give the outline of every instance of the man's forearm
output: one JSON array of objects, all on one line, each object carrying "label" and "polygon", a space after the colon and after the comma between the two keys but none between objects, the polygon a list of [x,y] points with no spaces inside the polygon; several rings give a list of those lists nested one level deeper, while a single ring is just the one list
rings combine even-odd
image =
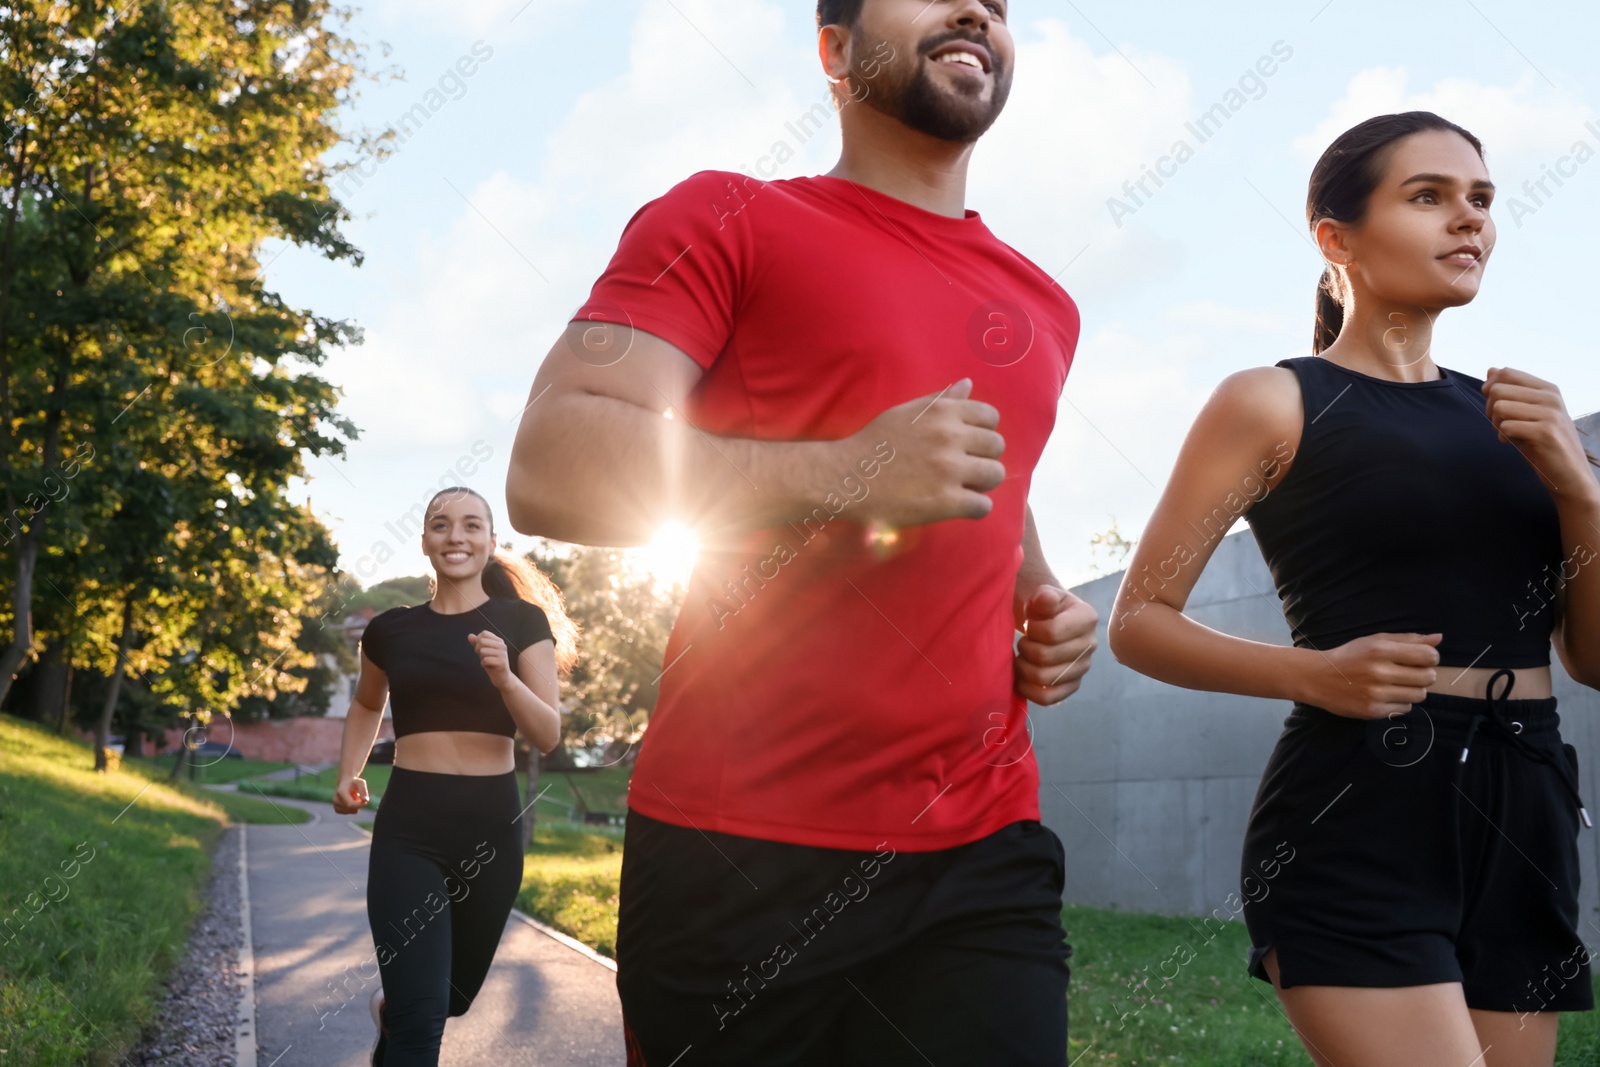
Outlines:
[{"label": "man's forearm", "polygon": [[1056,578],[1045,558],[1030,505],[1025,507],[1025,522],[1022,543],[1024,557],[1019,569],[1017,581],[1018,594],[1026,595],[1039,586],[1045,584],[1059,585]]},{"label": "man's forearm", "polygon": [[506,489],[515,529],[575,543],[624,546],[647,543],[660,523],[674,517],[694,527],[704,545],[733,541],[745,533],[808,515],[856,469],[858,463],[874,459],[870,446],[863,456],[851,456],[844,441],[770,441],[713,436],[688,425],[677,411],[667,417],[630,402],[594,393],[575,392],[551,399],[535,424],[523,428],[512,456]]}]

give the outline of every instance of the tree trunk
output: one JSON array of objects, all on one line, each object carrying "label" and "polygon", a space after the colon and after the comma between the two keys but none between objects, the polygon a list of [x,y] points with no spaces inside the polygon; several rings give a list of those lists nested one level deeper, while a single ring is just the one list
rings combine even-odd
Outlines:
[{"label": "tree trunk", "polygon": [[533,842],[536,820],[536,804],[534,800],[539,794],[539,752],[530,745],[524,802],[526,809],[522,816],[521,846],[525,853]]},{"label": "tree trunk", "polygon": [[[4,702],[25,660],[35,653],[32,610],[33,583],[41,539],[45,506],[29,514],[27,531],[18,535],[20,541],[16,551],[16,572],[12,596],[14,625],[12,642],[0,657],[0,705]],[[52,385],[41,453],[41,469],[49,469],[56,461],[71,352],[57,370]],[[12,508],[4,517],[8,538],[11,521],[19,510],[14,508],[14,497],[8,485],[6,492],[7,506]]]},{"label": "tree trunk", "polygon": [[[0,657],[0,705],[3,703],[23,665],[33,651],[32,606],[32,585],[38,551],[38,539],[30,532],[20,536],[16,556],[16,571],[12,589],[12,603],[14,623],[12,640]],[[9,521],[12,516],[8,514],[5,518]]]},{"label": "tree trunk", "polygon": [[106,747],[110,729],[125,672],[128,651],[131,647],[134,632],[133,619],[133,595],[131,591],[125,598],[117,661],[111,677],[109,689],[99,719],[96,724],[94,743],[96,771],[103,772],[107,769]]},{"label": "tree trunk", "polygon": [[[3,234],[0,238],[0,483],[3,487],[4,516],[7,540],[11,539],[10,524],[18,510],[11,458],[14,447],[14,432],[11,353],[8,313],[16,266],[14,239],[24,197],[23,188],[27,172],[27,137],[21,137],[14,160],[8,153],[6,158],[11,195],[7,204]],[[17,571],[18,581],[12,590],[15,627],[12,643],[0,657],[0,704],[4,700],[32,645],[31,620],[31,584],[38,543],[30,539],[18,545]],[[18,51],[15,35],[10,43],[13,56]]]},{"label": "tree trunk", "polygon": [[[188,759],[190,751],[186,742],[189,735],[189,730],[185,729],[180,738],[177,748],[174,764],[169,776],[171,780],[176,781],[181,777],[185,764]],[[191,716],[183,716],[180,721],[188,723]]]},{"label": "tree trunk", "polygon": [[66,688],[69,667],[64,658],[60,642],[52,642],[41,654],[35,666],[35,681],[30,705],[26,710],[26,717],[42,725],[53,725],[57,719]]},{"label": "tree trunk", "polygon": [[74,668],[69,655],[66,662],[65,677],[60,702],[56,709],[54,724],[55,730],[58,735],[64,735],[67,723],[71,716],[71,689],[74,672]]}]

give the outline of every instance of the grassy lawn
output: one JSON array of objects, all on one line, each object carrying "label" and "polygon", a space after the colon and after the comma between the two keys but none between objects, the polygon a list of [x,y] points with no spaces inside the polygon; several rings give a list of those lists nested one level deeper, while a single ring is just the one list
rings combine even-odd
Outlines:
[{"label": "grassy lawn", "polygon": [[[202,756],[196,768],[194,781],[199,784],[224,784],[292,767],[291,763],[245,759],[218,758],[214,756]],[[170,775],[176,756],[132,757],[124,760],[122,765],[153,778],[163,779]],[[188,780],[187,767],[183,779]]]},{"label": "grassy lawn", "polygon": [[622,830],[593,827],[580,827],[544,817],[536,822],[534,841],[525,859],[523,887],[517,898],[517,908],[588,945],[605,956],[615,957],[618,891],[622,856]]},{"label": "grassy lawn", "polygon": [[254,824],[283,825],[306,823],[310,821],[312,814],[294,805],[276,804],[267,799],[226,791],[204,789],[185,784],[184,791],[193,795],[216,803],[225,811],[232,822]]},{"label": "grassy lawn", "polygon": [[[569,773],[545,772],[541,775],[539,810],[541,816],[564,816],[568,809],[576,807],[580,797],[591,811],[625,812],[628,778],[631,768],[618,766],[591,771]],[[265,782],[252,781],[242,787],[265,795],[294,797],[317,801],[329,801],[337,778],[336,768],[329,768],[312,775],[305,775],[297,780]],[[387,765],[368,765],[363,774],[374,800],[378,801],[386,789],[392,768]],[[526,794],[526,778],[519,773],[519,792]]]},{"label": "grassy lawn", "polygon": [[[306,775],[297,780],[276,780],[270,781],[247,779],[239,783],[239,791],[243,794],[253,794],[259,797],[286,797],[329,804],[331,810],[331,800],[334,784],[331,780],[324,784],[319,776]],[[368,782],[373,795],[374,807],[380,795],[380,788],[369,775]]]},{"label": "grassy lawn", "polygon": [[1195,1065],[1243,1067],[1311,1064],[1268,987],[1244,976],[1248,938],[1242,923],[1221,924],[1068,905],[1063,911],[1063,923],[1074,950],[1071,964],[1069,1057],[1080,1067],[1104,1065]]},{"label": "grassy lawn", "polygon": [[[1244,970],[1248,938],[1242,922],[1225,924],[1070,906],[1063,910],[1063,922],[1075,951],[1072,959],[1070,1049],[1076,1067],[1130,1067],[1134,1065],[1183,1065],[1187,1067],[1257,1067],[1261,1065],[1311,1065],[1267,984],[1246,978]],[[1600,1062],[1600,1011],[1567,1015],[1562,1022],[1557,1067],[1589,1067]]]},{"label": "grassy lawn", "polygon": [[142,1026],[152,1018],[161,985],[182,951],[211,869],[210,854],[227,817],[211,795],[199,796],[127,769],[97,776],[90,748],[5,715],[0,718],[0,918],[0,1061],[45,1067],[116,1064],[135,1046]]}]

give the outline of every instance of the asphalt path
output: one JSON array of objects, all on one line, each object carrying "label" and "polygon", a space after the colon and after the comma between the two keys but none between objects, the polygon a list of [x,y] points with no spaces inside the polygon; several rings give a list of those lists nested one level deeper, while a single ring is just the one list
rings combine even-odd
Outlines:
[{"label": "asphalt path", "polygon": [[[258,1067],[367,1067],[374,1035],[368,1003],[378,984],[375,951],[364,908],[369,835],[354,824],[371,820],[371,813],[341,817],[327,804],[263,797],[314,813],[313,823],[248,827],[248,872],[254,953]],[[469,1012],[447,1023],[440,1062],[443,1067],[490,1065],[561,1065],[609,1067],[626,1063],[614,971],[513,916],[508,921],[488,978]]]}]

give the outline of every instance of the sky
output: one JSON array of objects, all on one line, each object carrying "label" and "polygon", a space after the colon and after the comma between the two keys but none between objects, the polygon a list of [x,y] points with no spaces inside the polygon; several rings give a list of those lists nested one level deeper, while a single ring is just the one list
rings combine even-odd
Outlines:
[{"label": "sky", "polygon": [[[1113,526],[1133,540],[1154,507],[1192,418],[1226,374],[1309,352],[1314,290],[1323,264],[1304,226],[1305,188],[1314,160],[1338,133],[1375,113],[1432,109],[1479,136],[1496,186],[1499,241],[1477,300],[1440,317],[1431,354],[1436,363],[1482,377],[1489,366],[1515,366],[1558,384],[1574,417],[1600,409],[1600,365],[1593,334],[1596,265],[1583,250],[1600,214],[1600,75],[1590,44],[1600,37],[1600,5],[1473,0],[1145,3],[1105,0],[1012,0],[1008,16],[1018,53],[1010,102],[972,155],[967,201],[995,234],[1055,276],[1080,306],[1083,335],[1030,496],[1046,558],[1067,586],[1118,568],[1091,539]],[[342,459],[312,458],[296,491],[334,531],[344,568],[365,583],[429,571],[413,527],[400,521],[448,476],[480,490],[494,505],[499,539],[528,547],[504,519],[503,487],[516,423],[539,364],[610,258],[623,226],[639,207],[698,169],[750,169],[781,140],[796,153],[773,177],[825,173],[838,159],[838,122],[799,144],[786,125],[826,97],[811,2],[788,0],[387,0],[358,9],[345,32],[368,45],[371,79],[339,120],[344,128],[381,130],[417,113],[396,153],[334,186],[353,217],[344,231],[365,256],[359,268],[283,244],[264,249],[266,284],[294,305],[358,323],[365,343],[335,351],[319,372],[342,389],[341,409],[362,431]],[[1193,150],[1168,178],[1133,197],[1126,189],[1182,140]],[[1233,105],[1202,142],[1189,127],[1216,104]]]}]

